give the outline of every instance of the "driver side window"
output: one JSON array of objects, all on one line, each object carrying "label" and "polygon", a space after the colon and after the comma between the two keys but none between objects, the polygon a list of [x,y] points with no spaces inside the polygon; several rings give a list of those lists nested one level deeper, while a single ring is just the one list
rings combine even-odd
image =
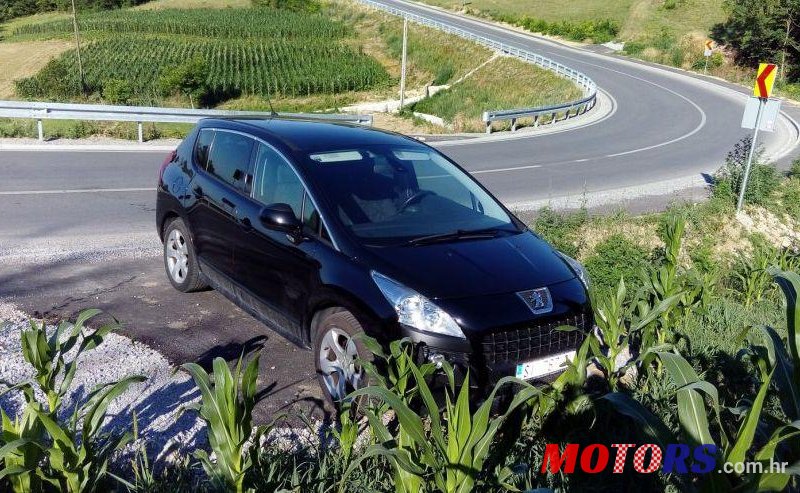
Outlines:
[{"label": "driver side window", "polygon": [[255,162],[255,182],[253,188],[253,198],[265,205],[277,203],[284,203],[290,205],[297,218],[301,217],[304,192],[303,184],[287,161],[276,151],[272,147],[260,143]]}]

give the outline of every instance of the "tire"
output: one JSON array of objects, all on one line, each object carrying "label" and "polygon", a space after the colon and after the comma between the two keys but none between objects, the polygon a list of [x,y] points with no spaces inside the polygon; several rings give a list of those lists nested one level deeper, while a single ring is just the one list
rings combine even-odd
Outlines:
[{"label": "tire", "polygon": [[[319,323],[315,331],[313,348],[314,352],[316,371],[321,389],[324,396],[327,410],[338,412],[342,398],[357,388],[362,388],[368,384],[367,372],[354,361],[354,355],[371,362],[374,357],[359,338],[364,332],[362,326],[349,311],[340,311],[327,316]],[[346,379],[339,379],[343,371]]]},{"label": "tire", "polygon": [[173,287],[179,291],[186,293],[202,290],[208,287],[204,280],[200,271],[190,233],[182,219],[176,218],[167,223],[164,229],[163,255],[166,274]]}]

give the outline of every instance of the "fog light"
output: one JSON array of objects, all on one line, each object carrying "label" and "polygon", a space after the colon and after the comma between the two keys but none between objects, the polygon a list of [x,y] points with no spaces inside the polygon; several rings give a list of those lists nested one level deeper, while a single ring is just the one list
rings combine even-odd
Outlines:
[{"label": "fog light", "polygon": [[442,354],[438,353],[433,353],[428,356],[428,360],[435,365],[438,369],[442,368],[443,364],[446,359],[445,358]]}]

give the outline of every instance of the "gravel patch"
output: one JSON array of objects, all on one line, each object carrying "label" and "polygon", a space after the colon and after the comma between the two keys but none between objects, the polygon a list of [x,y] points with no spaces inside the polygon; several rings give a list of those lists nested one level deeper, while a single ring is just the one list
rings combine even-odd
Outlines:
[{"label": "gravel patch", "polygon": [[[125,456],[141,443],[145,443],[149,454],[156,463],[186,454],[192,449],[206,446],[205,425],[194,412],[181,413],[182,407],[199,399],[199,392],[188,374],[176,371],[162,355],[146,346],[121,335],[112,333],[96,348],[81,355],[71,389],[63,404],[65,415],[59,418],[65,419],[76,403],[82,403],[90,391],[98,385],[115,381],[131,375],[144,375],[147,381],[133,385],[109,406],[104,430],[131,430],[134,411],[139,425],[139,443],[130,445],[121,455]],[[11,304],[0,301],[0,340],[0,386],[17,384],[33,376],[33,369],[25,362],[21,352],[20,331],[28,325],[27,317]],[[24,402],[19,393],[11,392],[0,396],[0,406],[12,417],[19,413]]]},{"label": "gravel patch", "polygon": [[[139,426],[139,439],[115,455],[115,469],[127,470],[131,455],[144,444],[152,466],[157,470],[188,456],[197,448],[208,448],[204,423],[195,412],[182,412],[185,405],[200,400],[200,393],[189,375],[174,368],[161,354],[145,345],[121,335],[112,333],[96,348],[81,355],[71,388],[62,405],[61,421],[66,421],[75,405],[84,402],[88,393],[98,385],[112,382],[133,375],[147,376],[146,382],[134,384],[109,406],[103,432],[132,430],[134,412]],[[0,300],[0,391],[33,377],[33,368],[24,360],[21,349],[20,332],[29,325],[29,317],[7,301]],[[318,420],[307,420],[304,425],[296,426],[279,423],[262,439],[262,443],[286,453],[295,453],[330,444],[329,425]],[[24,401],[19,391],[0,395],[0,406],[12,419],[21,413]],[[74,350],[65,358],[68,362],[74,355]],[[37,390],[37,398],[44,399],[44,395]],[[48,331],[56,330],[54,326],[48,326]]]}]

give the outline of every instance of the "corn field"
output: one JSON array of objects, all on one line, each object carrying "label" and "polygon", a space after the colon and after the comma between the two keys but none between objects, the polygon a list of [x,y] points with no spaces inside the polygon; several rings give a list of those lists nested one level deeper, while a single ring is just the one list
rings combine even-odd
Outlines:
[{"label": "corn field", "polygon": [[[79,27],[83,33],[128,33],[193,36],[208,38],[249,38],[314,39],[323,40],[340,39],[350,33],[350,28],[345,24],[333,21],[320,15],[273,9],[192,9],[188,10],[172,10],[142,11],[120,10],[86,14],[79,17]],[[45,37],[71,35],[73,28],[71,19],[29,24],[17,27],[13,32],[13,36]]]},{"label": "corn field", "polygon": [[[96,14],[83,19],[84,29],[97,30],[82,52],[87,87],[92,92],[102,93],[107,81],[125,81],[139,103],[157,102],[159,95],[159,80],[165,73],[188,60],[202,60],[205,69],[202,75],[209,92],[220,100],[244,94],[250,95],[296,97],[369,89],[389,80],[389,75],[378,61],[336,40],[348,34],[345,26],[318,15],[261,9],[252,9],[236,14],[224,11],[201,11],[119,12]],[[25,98],[68,99],[81,95],[75,51],[70,51],[52,61],[35,76],[17,82],[17,93]],[[66,23],[53,22],[25,27],[27,34],[53,32],[70,28]]]}]

